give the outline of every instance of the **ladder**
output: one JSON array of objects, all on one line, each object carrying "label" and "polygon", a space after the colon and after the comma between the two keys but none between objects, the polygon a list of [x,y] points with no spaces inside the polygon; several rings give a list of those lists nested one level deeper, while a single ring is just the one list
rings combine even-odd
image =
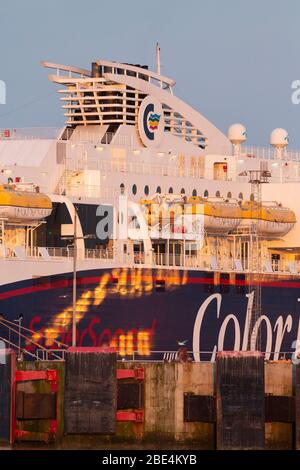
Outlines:
[{"label": "ladder", "polygon": [[[262,311],[261,300],[261,278],[262,274],[261,263],[261,246],[259,232],[259,226],[261,219],[262,197],[262,184],[268,183],[271,175],[266,166],[262,165],[260,170],[251,170],[249,171],[252,201],[258,205],[259,215],[257,221],[252,223],[253,228],[251,258],[251,267],[249,277],[249,294],[253,292],[254,294],[252,315],[251,315],[249,323],[250,338],[249,342],[250,350],[261,350],[261,329],[259,326],[258,322],[261,316]],[[254,327],[258,328],[257,334],[250,334],[254,331]],[[255,209],[253,203],[251,211]]]}]

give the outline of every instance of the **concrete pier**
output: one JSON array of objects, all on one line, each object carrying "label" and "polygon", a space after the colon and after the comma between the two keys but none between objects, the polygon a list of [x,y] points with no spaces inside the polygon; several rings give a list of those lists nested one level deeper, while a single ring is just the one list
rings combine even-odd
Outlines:
[{"label": "concrete pier", "polygon": [[[61,448],[75,446],[91,448],[97,444],[113,445],[124,442],[141,445],[173,445],[195,446],[199,449],[217,449],[218,407],[217,403],[218,397],[216,371],[216,363],[188,363],[121,362],[116,363],[117,384],[116,390],[117,408],[113,434],[83,435],[66,434],[65,417],[65,362],[60,362],[25,362],[16,364],[18,371],[37,371],[58,370],[58,378],[56,404],[56,428],[52,428],[52,442]],[[265,401],[263,428],[263,449],[290,449],[298,447],[299,423],[300,412],[297,412],[296,376],[300,377],[298,367],[288,361],[262,362],[262,370],[264,387],[262,396]],[[37,419],[34,415],[32,420],[17,419],[16,427],[20,431],[15,440],[35,440],[39,435],[42,441],[51,427],[51,419]],[[39,393],[51,393],[49,382],[29,380],[17,383],[17,397],[19,392],[37,397]],[[89,389],[85,388],[88,401]],[[34,439],[30,439],[33,432]]]}]

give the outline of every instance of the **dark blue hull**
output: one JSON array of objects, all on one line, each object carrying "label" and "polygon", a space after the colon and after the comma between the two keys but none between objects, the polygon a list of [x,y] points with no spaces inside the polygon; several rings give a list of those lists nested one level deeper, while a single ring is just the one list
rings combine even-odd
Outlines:
[{"label": "dark blue hull", "polygon": [[[248,346],[253,329],[253,323],[248,332],[249,318],[253,298],[248,292],[247,278],[233,274],[225,279],[219,274],[196,271],[136,269],[123,269],[114,270],[91,270],[78,272],[77,295],[77,346],[98,346],[109,344],[118,347],[123,355],[130,355],[133,349],[138,351],[140,358],[163,359],[163,354],[148,355],[150,351],[177,351],[179,341],[186,341],[187,348],[192,351],[196,360],[212,360],[215,350],[242,350]],[[6,320],[14,321],[21,313],[23,326],[42,334],[28,335],[41,345],[51,349],[57,347],[53,340],[58,340],[66,344],[71,344],[72,291],[72,273],[40,278],[2,286],[0,290],[0,310]],[[300,310],[300,278],[283,276],[264,275],[262,279],[262,316],[258,325],[262,349],[276,359],[284,353],[291,353],[294,349],[293,343],[298,337]],[[35,347],[23,340],[23,345],[32,352]],[[8,338],[8,330],[1,328],[1,336]]]}]

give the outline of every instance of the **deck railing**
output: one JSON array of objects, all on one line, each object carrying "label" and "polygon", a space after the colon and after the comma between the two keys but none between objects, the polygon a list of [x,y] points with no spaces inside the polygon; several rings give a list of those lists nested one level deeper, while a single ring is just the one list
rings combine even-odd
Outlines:
[{"label": "deck railing", "polygon": [[[227,258],[222,256],[204,255],[200,254],[196,255],[190,255],[166,253],[152,253],[152,261],[153,267],[166,268],[185,268],[198,270],[224,272],[235,272],[248,273],[257,269],[256,262],[251,267],[251,260],[247,259],[240,259],[231,257]],[[278,261],[265,257],[260,264],[260,270],[261,274],[271,274],[300,275],[300,261],[294,261],[282,260]],[[146,258],[144,253],[138,252],[134,252],[134,264],[138,265],[142,265],[146,263]]]},{"label": "deck railing", "polygon": [[[203,350],[199,351],[185,350],[183,356],[179,346],[177,350],[150,350],[148,355],[142,355],[136,350],[129,355],[121,355],[118,351],[117,356],[117,362],[141,362],[141,361],[162,363],[172,363],[177,362],[181,363],[190,362],[195,362],[195,356],[200,357],[201,362],[215,362],[217,351],[215,350]],[[67,349],[48,349],[44,348],[35,350],[35,359],[42,361],[61,361],[65,360]],[[294,350],[286,351],[279,351],[274,350],[270,351],[262,351],[265,360],[291,360],[294,353]]]},{"label": "deck railing", "polygon": [[[189,269],[208,271],[225,272],[235,272],[248,273],[257,270],[257,263],[251,262],[251,259],[242,259],[218,255],[195,253],[197,254],[185,254],[183,248],[181,253],[158,253],[152,252],[150,258],[144,251],[135,251],[132,253],[119,253],[113,248],[105,249],[77,249],[77,257],[81,260],[91,260],[114,261],[118,260],[121,265],[134,266],[151,266],[154,268],[166,268]],[[26,249],[22,247],[5,247],[0,244],[0,258],[4,258],[8,260],[20,260],[55,261],[73,259],[73,246],[59,247],[27,247]],[[296,276],[300,276],[300,261],[276,260],[266,257],[260,260],[260,274],[267,274]]]},{"label": "deck railing", "polygon": [[[0,258],[13,259],[25,259],[29,260],[33,259],[40,260],[56,260],[73,258],[73,254],[74,250],[72,246],[60,247],[39,247],[35,246],[26,248],[20,247],[4,247],[0,252]],[[100,260],[112,260],[114,257],[113,249],[77,249],[77,256],[79,259]]]},{"label": "deck railing", "polygon": [[[279,160],[279,154],[277,150],[270,146],[268,147],[243,146],[242,146],[240,152],[240,156],[245,156],[251,158],[255,158],[269,160]],[[280,159],[293,161],[300,162],[300,150],[284,148],[280,154]]]},{"label": "deck railing", "polygon": [[63,129],[54,127],[32,127],[30,128],[12,128],[0,129],[0,140],[6,140],[4,141],[15,140],[31,140],[48,139],[52,140],[53,139],[57,139],[60,135]]}]

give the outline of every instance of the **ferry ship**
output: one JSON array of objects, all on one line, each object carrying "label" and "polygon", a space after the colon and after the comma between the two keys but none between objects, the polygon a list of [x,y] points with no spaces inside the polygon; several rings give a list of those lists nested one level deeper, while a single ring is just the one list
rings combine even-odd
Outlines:
[{"label": "ferry ship", "polygon": [[246,147],[247,132],[242,124],[232,124],[226,136],[201,114],[174,94],[175,81],[161,74],[159,52],[157,50],[157,69],[154,73],[144,65],[95,60],[89,70],[46,62],[41,63],[50,72],[49,80],[57,85],[66,121],[63,129],[2,129],[0,139],[0,338],[8,345],[16,345],[28,357],[37,357],[41,353],[63,350],[72,344],[78,346],[107,346],[116,348],[121,358],[175,360],[177,348],[186,347],[194,361],[213,361],[217,351],[259,349],[264,350],[267,360],[290,356],[300,335],[300,238],[298,189],[300,172],[300,152],[288,149],[288,133],[280,127],[271,132],[269,146],[262,148]]}]

